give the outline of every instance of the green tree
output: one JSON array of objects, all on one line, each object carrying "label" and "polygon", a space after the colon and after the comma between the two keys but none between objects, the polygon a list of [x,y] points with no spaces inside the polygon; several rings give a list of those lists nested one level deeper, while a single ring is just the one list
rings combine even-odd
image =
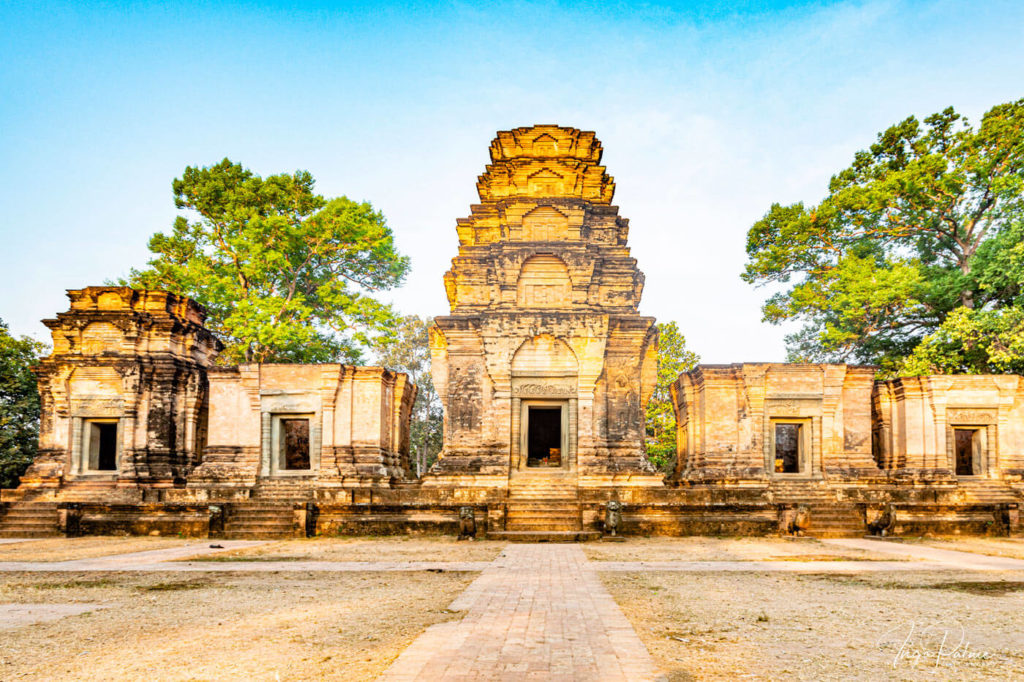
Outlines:
[{"label": "green tree", "polygon": [[7,325],[0,319],[0,489],[17,487],[20,477],[31,463],[37,451],[40,411],[40,404],[36,380],[31,369],[45,349],[45,345],[28,337],[15,338],[9,333]]},{"label": "green tree", "polygon": [[402,317],[393,325],[390,336],[378,339],[373,347],[377,362],[388,368],[407,373],[413,383],[417,385],[418,391],[412,412],[410,441],[413,461],[418,475],[422,475],[436,459],[441,449],[443,434],[441,402],[433,386],[430,371],[429,329],[432,325],[432,319],[411,315]]},{"label": "green tree", "polygon": [[399,285],[408,271],[408,259],[395,250],[392,233],[380,212],[344,197],[329,199],[314,193],[314,178],[306,171],[262,177],[226,159],[216,165],[202,168],[187,167],[182,177],[173,182],[175,205],[190,214],[176,217],[170,234],[156,233],[148,244],[154,255],[144,270],[132,270],[127,282],[132,286],[167,290],[196,299],[207,307],[210,327],[227,346],[222,357],[227,362],[360,362],[362,349],[389,327],[395,317],[389,308],[369,295]]},{"label": "green tree", "polygon": [[746,249],[749,258],[742,278],[756,285],[781,285],[785,288],[769,298],[763,308],[764,320],[775,323],[797,319],[804,327],[787,339],[791,359],[855,361],[880,364],[885,372],[894,372],[922,339],[940,328],[949,313],[959,307],[970,310],[1006,306],[1019,292],[1019,280],[1009,288],[989,267],[1013,241],[1004,237],[1024,213],[1024,99],[991,108],[976,129],[950,108],[919,121],[913,116],[883,132],[868,150],[857,152],[852,165],[831,178],[828,196],[817,206],[775,204],[749,231]]},{"label": "green tree", "polygon": [[1005,373],[1024,374],[1024,309],[1016,305],[994,310],[979,310],[961,307],[951,312],[937,330],[923,339],[901,366],[900,375]]},{"label": "green tree", "polygon": [[670,390],[670,385],[677,380],[680,374],[695,368],[699,360],[699,356],[686,348],[686,342],[675,321],[657,324],[659,335],[658,364],[657,383],[646,409],[646,444],[648,457],[659,469],[667,473],[673,464],[676,451],[676,425]]}]

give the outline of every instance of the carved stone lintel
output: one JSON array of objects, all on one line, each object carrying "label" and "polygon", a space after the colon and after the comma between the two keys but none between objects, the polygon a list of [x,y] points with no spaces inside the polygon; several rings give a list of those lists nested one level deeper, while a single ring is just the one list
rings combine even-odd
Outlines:
[{"label": "carved stone lintel", "polygon": [[949,408],[947,411],[947,423],[976,424],[988,424],[997,422],[997,410],[992,409]]},{"label": "carved stone lintel", "polygon": [[548,384],[533,383],[529,384],[523,384],[514,388],[513,395],[517,397],[548,396],[575,396],[577,391],[575,386],[567,385],[556,385]]}]

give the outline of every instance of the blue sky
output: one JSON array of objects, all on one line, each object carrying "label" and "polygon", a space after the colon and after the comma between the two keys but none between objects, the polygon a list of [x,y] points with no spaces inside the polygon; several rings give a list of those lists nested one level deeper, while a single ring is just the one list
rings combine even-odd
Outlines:
[{"label": "blue sky", "polygon": [[47,338],[39,320],[67,308],[64,289],[102,283],[146,262],[149,235],[168,228],[175,214],[169,184],[188,165],[209,165],[227,156],[264,175],[303,168],[313,173],[322,194],[368,200],[383,211],[414,268],[405,287],[389,294],[400,311],[434,315],[448,312],[441,279],[456,251],[455,219],[468,214],[494,131],[541,122],[595,130],[605,149],[604,161],[617,183],[616,203],[631,221],[631,246],[647,279],[642,312],[677,322],[705,362],[784,359],[783,329],[762,324],[758,307],[767,293],[740,282],[746,231],[774,202],[819,201],[831,176],[886,127],[912,114],[922,117],[951,105],[975,120],[994,104],[1024,97],[1024,2],[867,2],[558,3],[274,3],[7,2],[0,5],[0,312],[14,332]]}]

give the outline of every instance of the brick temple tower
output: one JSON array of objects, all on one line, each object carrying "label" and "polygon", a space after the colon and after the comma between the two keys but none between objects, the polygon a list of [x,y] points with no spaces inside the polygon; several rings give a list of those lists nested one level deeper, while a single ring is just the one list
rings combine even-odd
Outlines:
[{"label": "brick temple tower", "polygon": [[638,313],[644,278],[627,248],[628,222],[612,204],[614,183],[601,164],[602,146],[593,133],[548,124],[499,132],[490,147],[491,162],[477,183],[481,203],[472,206],[470,217],[458,220],[459,252],[444,280],[452,314],[436,318],[431,337],[433,379],[445,409],[444,449],[431,477],[435,483],[503,487],[541,478],[561,480],[575,488],[662,484],[646,460],[644,444],[644,410],[656,380],[657,335],[653,318]]},{"label": "brick temple tower", "polygon": [[203,327],[206,311],[192,300],[161,291],[139,291],[125,287],[103,286],[68,291],[72,309],[44,322],[52,332],[54,353],[40,361],[37,371],[42,405],[39,454],[22,479],[22,488],[64,488],[66,492],[95,493],[113,501],[108,489],[128,491],[122,498],[127,499],[142,486],[158,488],[180,484],[201,458],[206,436],[208,384],[205,372],[224,345]]}]

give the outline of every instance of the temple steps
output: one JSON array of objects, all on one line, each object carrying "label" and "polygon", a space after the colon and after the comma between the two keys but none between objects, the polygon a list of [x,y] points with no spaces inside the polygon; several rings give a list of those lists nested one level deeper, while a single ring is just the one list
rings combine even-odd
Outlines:
[{"label": "temple steps", "polygon": [[859,508],[853,505],[837,505],[833,503],[829,505],[810,505],[811,517],[811,526],[807,534],[817,537],[828,537],[861,536],[866,533],[867,529]]},{"label": "temple steps", "polygon": [[598,531],[496,531],[487,533],[487,538],[511,542],[527,542],[531,543],[544,542],[579,542],[599,539],[601,535]]},{"label": "temple steps", "polygon": [[515,481],[511,482],[508,491],[510,499],[522,498],[527,499],[558,499],[575,500],[579,497],[576,485],[557,481],[528,480],[523,482]]},{"label": "temple steps", "polygon": [[61,535],[58,523],[57,506],[55,502],[21,501],[13,502],[0,519],[0,537],[13,538],[42,537],[53,537]]},{"label": "temple steps", "polygon": [[[581,507],[577,488],[574,481],[565,476],[549,475],[527,475],[513,478],[510,482],[506,504],[505,529],[489,535],[503,539],[529,541],[576,541],[575,536],[583,532]],[[524,534],[507,536],[511,534]]]},{"label": "temple steps", "polygon": [[266,481],[260,483],[253,491],[252,496],[253,500],[280,502],[303,502],[312,498],[312,487],[308,482],[274,481]]},{"label": "temple steps", "polygon": [[561,518],[579,513],[579,506],[575,504],[560,504],[542,503],[538,502],[536,505],[530,504],[526,505],[520,504],[509,504],[507,510],[509,519],[524,520]]},{"label": "temple steps", "polygon": [[528,519],[508,519],[506,522],[506,530],[513,531],[577,531],[581,530],[581,525],[579,519],[569,516],[555,517]]},{"label": "temple steps", "polygon": [[507,507],[505,530],[529,530],[533,531],[542,530],[556,530],[561,531],[582,530],[581,515],[579,506],[569,507],[560,507],[548,509],[534,505],[524,506],[514,505],[510,503]]},{"label": "temple steps", "polygon": [[510,502],[523,502],[542,501],[557,504],[566,504],[575,505],[578,500],[578,495],[574,492],[570,493],[550,492],[536,491],[515,493],[510,491],[508,498]]},{"label": "temple steps", "polygon": [[1011,502],[1024,502],[1008,483],[1002,481],[959,479],[956,491],[960,493],[967,499],[963,500],[968,503],[987,504],[995,504]]},{"label": "temple steps", "polygon": [[235,503],[230,506],[225,519],[224,530],[225,537],[235,539],[257,539],[293,537],[295,533],[293,504],[289,502],[260,501],[247,503]]}]

